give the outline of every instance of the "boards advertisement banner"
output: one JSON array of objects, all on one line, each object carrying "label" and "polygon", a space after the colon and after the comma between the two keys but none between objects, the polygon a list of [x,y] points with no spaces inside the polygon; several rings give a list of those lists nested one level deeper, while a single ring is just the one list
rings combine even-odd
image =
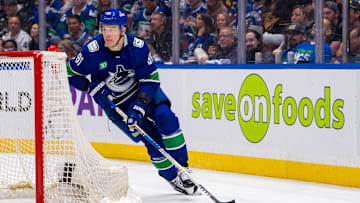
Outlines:
[{"label": "boards advertisement banner", "polygon": [[[179,118],[187,143],[189,150],[194,151],[292,161],[354,167],[358,167],[360,163],[360,139],[358,130],[359,122],[359,70],[290,69],[159,69],[161,85],[171,100],[173,109]],[[100,142],[134,144],[113,125],[86,93],[81,93],[72,89],[73,100],[82,126],[87,126],[83,129],[92,142]]]}]

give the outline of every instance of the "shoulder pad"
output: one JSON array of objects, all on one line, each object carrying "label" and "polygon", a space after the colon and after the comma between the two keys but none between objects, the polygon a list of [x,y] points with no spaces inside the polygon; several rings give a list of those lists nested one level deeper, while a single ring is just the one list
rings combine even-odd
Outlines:
[{"label": "shoulder pad", "polygon": [[88,47],[89,52],[95,52],[99,50],[99,45],[97,41],[98,40],[93,40],[93,41],[87,44],[87,49]]},{"label": "shoulder pad", "polygon": [[144,45],[144,41],[136,37],[134,37],[133,46],[140,48],[142,48]]}]

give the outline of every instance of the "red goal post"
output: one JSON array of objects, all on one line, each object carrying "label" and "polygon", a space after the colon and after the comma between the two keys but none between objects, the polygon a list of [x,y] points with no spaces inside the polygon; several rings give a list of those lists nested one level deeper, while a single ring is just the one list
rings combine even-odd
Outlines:
[{"label": "red goal post", "polygon": [[0,199],[29,197],[36,194],[36,202],[50,202],[58,200],[72,202],[76,201],[95,202],[108,202],[117,201],[126,196],[129,187],[126,167],[114,163],[105,159],[94,150],[83,133],[74,112],[68,83],[66,65],[66,54],[58,52],[49,52],[29,51],[27,52],[10,52],[0,53],[0,124],[0,162],[2,166],[0,170]]}]

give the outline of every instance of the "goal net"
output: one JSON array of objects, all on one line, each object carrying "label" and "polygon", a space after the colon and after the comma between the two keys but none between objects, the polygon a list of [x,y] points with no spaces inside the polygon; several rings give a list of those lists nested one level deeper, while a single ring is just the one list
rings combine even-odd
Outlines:
[{"label": "goal net", "polygon": [[32,197],[36,195],[36,202],[110,202],[119,200],[127,194],[129,184],[128,179],[127,168],[105,159],[94,150],[82,131],[75,115],[68,83],[66,68],[66,54],[57,52],[12,52],[10,53],[0,53],[0,195],[0,199]]}]

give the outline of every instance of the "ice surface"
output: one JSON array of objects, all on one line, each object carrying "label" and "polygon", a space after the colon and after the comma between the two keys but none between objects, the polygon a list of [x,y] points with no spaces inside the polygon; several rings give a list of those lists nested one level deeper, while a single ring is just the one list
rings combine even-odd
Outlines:
[{"label": "ice surface", "polygon": [[[207,189],[217,198],[221,201],[229,201],[233,199],[238,203],[360,203],[360,188],[355,188],[324,184],[283,179],[247,175],[234,173],[230,173],[207,170],[193,169],[193,174],[203,186]],[[132,189],[141,199],[143,203],[181,203],[185,202],[202,203],[210,203],[213,201],[206,195],[187,196],[177,192],[171,188],[169,184],[158,175],[156,170],[152,164],[143,162],[125,161],[119,161],[128,167],[130,185]],[[36,201],[32,199],[18,199],[14,200],[0,200],[0,203],[10,202],[11,203],[32,203]],[[132,201],[124,201],[126,203]]]}]

